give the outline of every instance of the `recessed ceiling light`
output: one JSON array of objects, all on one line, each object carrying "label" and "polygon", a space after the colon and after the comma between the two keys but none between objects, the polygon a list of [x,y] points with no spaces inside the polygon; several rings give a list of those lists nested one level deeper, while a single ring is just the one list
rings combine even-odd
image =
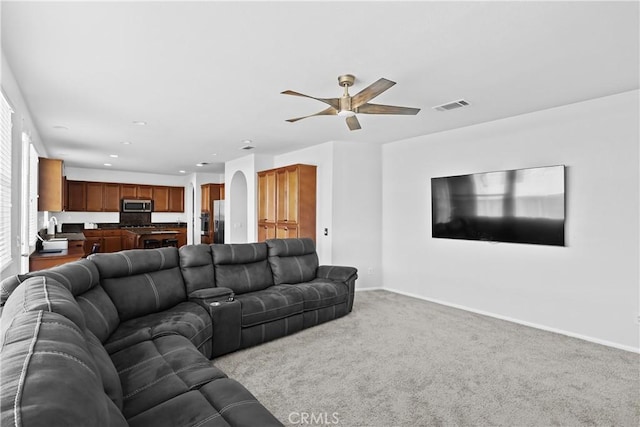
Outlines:
[{"label": "recessed ceiling light", "polygon": [[246,139],[241,142],[244,144],[251,144],[252,142],[252,140],[248,139]]},{"label": "recessed ceiling light", "polygon": [[197,163],[196,166],[198,167],[202,167],[205,165],[202,163]]},{"label": "recessed ceiling light", "polygon": [[52,129],[63,130],[68,130],[68,127],[60,125],[56,125],[52,127],[54,128]]},{"label": "recessed ceiling light", "polygon": [[132,123],[135,125],[142,126],[144,126],[148,123],[144,121],[133,121]]},{"label": "recessed ceiling light", "polygon": [[131,142],[127,141],[122,141],[121,144],[126,145],[131,145]]},{"label": "recessed ceiling light", "polygon": [[217,156],[217,153],[213,153],[210,155],[214,156]]},{"label": "recessed ceiling light", "polygon": [[109,157],[113,158],[117,158],[120,157],[116,154],[110,154]]},{"label": "recessed ceiling light", "polygon": [[112,166],[112,164],[110,163],[104,163],[104,166]]},{"label": "recessed ceiling light", "polygon": [[184,170],[179,170],[179,173],[186,173],[186,171]]}]

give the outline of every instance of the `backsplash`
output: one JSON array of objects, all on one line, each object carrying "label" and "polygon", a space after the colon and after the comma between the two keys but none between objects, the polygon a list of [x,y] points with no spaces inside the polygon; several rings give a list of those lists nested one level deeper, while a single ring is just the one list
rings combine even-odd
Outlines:
[{"label": "backsplash", "polygon": [[[118,212],[53,212],[49,214],[55,216],[58,221],[58,224],[71,223],[119,223],[120,215]],[[177,213],[155,212],[151,214],[151,219],[153,223],[187,222],[187,213]]]}]

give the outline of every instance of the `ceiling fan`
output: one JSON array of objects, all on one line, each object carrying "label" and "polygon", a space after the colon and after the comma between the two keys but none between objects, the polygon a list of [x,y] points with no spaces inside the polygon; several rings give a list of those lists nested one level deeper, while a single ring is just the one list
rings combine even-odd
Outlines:
[{"label": "ceiling fan", "polygon": [[337,115],[342,117],[346,117],[346,123],[350,130],[355,130],[362,129],[356,115],[361,113],[366,114],[386,114],[409,115],[415,115],[421,110],[418,108],[413,108],[387,105],[373,104],[368,102],[396,84],[395,82],[381,78],[354,96],[350,96],[347,89],[354,84],[355,76],[350,74],[346,74],[338,77],[339,86],[344,87],[344,94],[339,98],[318,98],[302,94],[294,91],[288,90],[281,92],[283,94],[305,97],[317,100],[329,105],[329,107],[317,113],[311,115],[285,120],[292,123],[305,118],[324,115]]}]

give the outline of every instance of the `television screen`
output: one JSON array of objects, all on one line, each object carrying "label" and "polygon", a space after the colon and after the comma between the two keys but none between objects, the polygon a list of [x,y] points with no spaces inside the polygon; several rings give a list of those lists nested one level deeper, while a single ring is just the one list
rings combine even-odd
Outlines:
[{"label": "television screen", "polygon": [[432,236],[436,238],[479,240],[564,246],[565,200],[565,166],[554,166],[481,173],[446,177],[431,178],[432,210]]}]

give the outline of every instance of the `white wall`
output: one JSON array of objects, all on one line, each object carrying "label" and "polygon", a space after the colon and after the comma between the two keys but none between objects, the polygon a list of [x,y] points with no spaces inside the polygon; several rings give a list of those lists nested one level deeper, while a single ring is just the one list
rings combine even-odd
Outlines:
[{"label": "white wall", "polygon": [[22,180],[22,132],[30,135],[33,144],[40,155],[47,155],[46,151],[21,92],[16,82],[12,71],[2,52],[0,70],[0,86],[14,111],[12,118],[13,127],[12,132],[12,199],[11,228],[12,232],[11,241],[16,243],[12,246],[12,261],[0,274],[0,279],[20,272],[20,248],[19,244],[22,200],[21,196]]},{"label": "white wall", "polygon": [[[281,167],[293,164],[308,164],[317,166],[316,175],[316,249],[321,264],[333,264],[333,241],[334,237],[333,220],[332,214],[333,210],[333,152],[334,142],[329,142],[280,155],[274,157],[274,163],[273,167]],[[329,235],[325,236],[323,232],[326,227]]]},{"label": "white wall", "polygon": [[[639,91],[634,91],[385,145],[383,149],[383,277],[386,288],[478,311],[636,351],[640,347],[637,317],[640,313],[639,276]],[[430,177],[558,164],[567,165],[566,200],[566,247],[560,247],[439,239],[431,238]]]},{"label": "white wall", "polygon": [[[317,249],[321,264],[355,266],[358,270],[359,277],[356,283],[357,288],[381,287],[381,227],[382,223],[381,188],[381,150],[380,145],[342,141],[322,144],[277,156],[273,159],[275,167],[298,163],[317,165],[317,214],[316,235]],[[324,228],[328,228],[328,236],[324,236]]]},{"label": "white wall", "polygon": [[[270,156],[251,154],[225,163],[225,183],[230,183],[234,174],[239,170],[244,174],[247,181],[247,191],[240,196],[246,198],[247,216],[242,215],[240,220],[231,216],[231,206],[234,202],[232,197],[239,197],[233,194],[233,189],[225,184],[225,243],[240,243],[253,242],[257,241],[257,221],[256,217],[257,213],[257,172],[263,170],[273,168],[273,158]],[[231,238],[239,233],[232,233],[232,227],[246,227],[246,241],[247,242],[236,241],[232,241]],[[246,221],[246,225],[243,222]]]}]

